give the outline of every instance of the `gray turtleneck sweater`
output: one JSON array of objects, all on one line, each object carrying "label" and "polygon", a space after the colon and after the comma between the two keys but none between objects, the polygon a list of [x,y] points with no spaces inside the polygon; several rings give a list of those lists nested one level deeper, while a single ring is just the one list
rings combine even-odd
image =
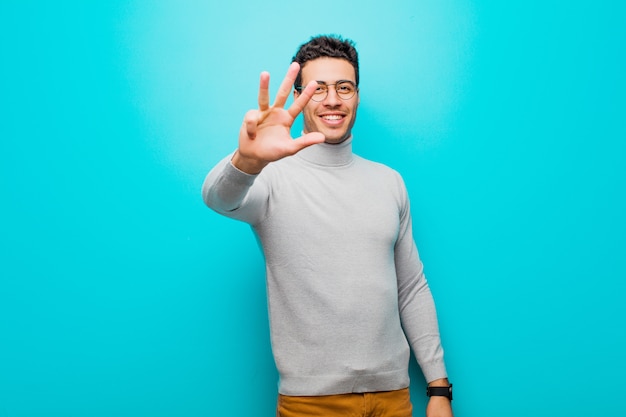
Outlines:
[{"label": "gray turtleneck sweater", "polygon": [[408,365],[411,347],[428,382],[446,376],[434,303],[413,238],[408,196],[400,175],[389,167],[353,155],[351,138],[339,145],[320,144],[309,147],[292,156],[270,164],[259,175],[249,175],[238,170],[230,163],[231,156],[224,159],[207,175],[202,192],[205,203],[220,214],[249,223],[258,237],[265,257],[272,349],[280,376],[279,389],[280,394],[308,396],[396,390],[409,386]]}]

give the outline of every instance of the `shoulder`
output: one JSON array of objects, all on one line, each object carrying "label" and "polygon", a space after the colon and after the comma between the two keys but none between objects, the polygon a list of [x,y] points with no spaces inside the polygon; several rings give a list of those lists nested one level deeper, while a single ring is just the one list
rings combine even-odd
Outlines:
[{"label": "shoulder", "polygon": [[355,155],[355,165],[358,165],[360,169],[367,173],[368,175],[377,178],[378,180],[386,182],[390,185],[394,185],[404,189],[405,188],[404,181],[400,173],[395,169],[382,163],[374,161]]},{"label": "shoulder", "polygon": [[395,201],[401,212],[408,212],[409,202],[409,198],[408,191],[402,176],[397,170],[382,163],[366,159],[358,156],[354,165],[358,165],[360,170],[368,183],[369,189],[380,197],[386,196],[392,200]]}]

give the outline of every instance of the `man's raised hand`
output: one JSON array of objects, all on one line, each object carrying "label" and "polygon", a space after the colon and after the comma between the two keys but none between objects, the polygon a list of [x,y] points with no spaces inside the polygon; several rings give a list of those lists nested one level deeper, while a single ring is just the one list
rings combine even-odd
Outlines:
[{"label": "man's raised hand", "polygon": [[258,101],[259,109],[246,112],[239,136],[239,147],[232,160],[233,165],[242,171],[251,174],[257,174],[268,164],[296,153],[304,148],[325,141],[324,135],[318,132],[308,133],[295,140],[291,137],[290,131],[295,119],[309,101],[317,85],[316,81],[311,81],[300,93],[288,109],[284,108],[293,84],[300,69],[299,64],[294,62],[290,66],[284,79],[281,84],[273,105],[269,105],[269,73],[265,72],[261,73]]}]

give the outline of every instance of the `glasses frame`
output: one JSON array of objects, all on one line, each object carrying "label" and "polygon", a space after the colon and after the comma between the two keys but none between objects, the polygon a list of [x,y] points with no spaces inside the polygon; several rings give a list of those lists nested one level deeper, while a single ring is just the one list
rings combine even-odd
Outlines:
[{"label": "glasses frame", "polygon": [[[315,99],[315,94],[312,95],[311,100],[317,102],[321,102],[325,100],[328,96],[329,87],[334,86],[338,97],[343,101],[347,101],[351,99],[355,96],[358,91],[358,86],[353,81],[349,80],[339,80],[332,84],[328,84],[323,81],[317,80],[318,85],[322,85],[326,87],[326,92],[323,98],[319,99]],[[340,95],[337,86],[345,83],[351,84],[354,90],[353,94],[349,97],[345,98]],[[294,88],[300,93],[305,87],[303,86],[299,86]]]}]

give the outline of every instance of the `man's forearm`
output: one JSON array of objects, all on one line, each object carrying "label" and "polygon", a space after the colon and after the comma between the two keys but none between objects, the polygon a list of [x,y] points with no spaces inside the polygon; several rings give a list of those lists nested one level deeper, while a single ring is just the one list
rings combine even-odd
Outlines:
[{"label": "man's forearm", "polygon": [[429,382],[428,385],[430,387],[448,387],[450,384],[447,378],[441,378]]},{"label": "man's forearm", "polygon": [[202,188],[202,194],[205,204],[211,208],[221,213],[225,214],[238,208],[247,192],[254,181],[254,177],[242,172],[238,172],[236,167],[232,166],[229,157],[218,163],[209,173],[205,179]]}]

